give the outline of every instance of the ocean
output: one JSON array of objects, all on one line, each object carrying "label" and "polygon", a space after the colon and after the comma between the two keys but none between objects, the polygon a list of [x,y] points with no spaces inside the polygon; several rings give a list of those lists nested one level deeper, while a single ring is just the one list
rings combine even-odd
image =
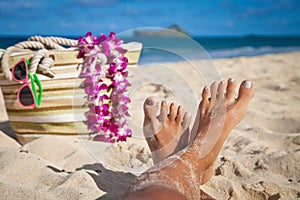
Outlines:
[{"label": "ocean", "polygon": [[[264,36],[248,35],[250,36],[228,37],[192,37],[174,38],[160,37],[139,36],[131,37],[120,37],[126,42],[136,41],[143,43],[143,48],[139,63],[143,64],[147,63],[164,62],[181,61],[190,59],[227,58],[243,56],[253,56],[274,53],[279,53],[296,51],[300,51],[300,36]],[[27,39],[27,37],[15,37],[2,36],[0,39],[0,48],[4,49],[19,42]],[[69,38],[76,39],[76,37],[66,37]]]}]

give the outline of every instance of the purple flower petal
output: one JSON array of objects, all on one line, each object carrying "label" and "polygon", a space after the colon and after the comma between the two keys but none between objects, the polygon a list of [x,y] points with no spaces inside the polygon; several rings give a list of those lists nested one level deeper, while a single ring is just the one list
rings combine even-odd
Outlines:
[{"label": "purple flower petal", "polygon": [[[131,130],[126,127],[126,117],[130,116],[129,114],[127,105],[130,101],[129,97],[124,94],[130,85],[127,79],[128,73],[127,69],[128,61],[124,55],[126,51],[120,45],[124,42],[118,38],[114,32],[111,32],[108,37],[103,34],[98,38],[93,36],[91,32],[87,32],[85,37],[80,36],[78,39],[78,44],[79,52],[77,56],[79,58],[84,58],[84,60],[80,77],[85,78],[84,85],[87,96],[88,104],[90,108],[90,112],[87,116],[89,130],[97,134],[96,140],[104,140],[109,142],[126,141],[126,138],[131,136]],[[108,79],[111,83],[103,82],[103,78]],[[108,93],[104,94],[99,93],[106,90]],[[109,66],[105,68],[105,64],[109,64]],[[110,92],[110,96],[106,95]],[[110,104],[106,103],[110,100]]]},{"label": "purple flower petal", "polygon": [[99,90],[105,90],[109,87],[104,83],[100,85]]}]

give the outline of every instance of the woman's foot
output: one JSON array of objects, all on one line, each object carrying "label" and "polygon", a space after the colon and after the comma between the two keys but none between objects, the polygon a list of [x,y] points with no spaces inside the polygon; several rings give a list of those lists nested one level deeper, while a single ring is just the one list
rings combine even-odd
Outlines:
[{"label": "woman's foot", "polygon": [[209,88],[205,86],[202,92],[202,100],[198,108],[199,113],[198,126],[196,134],[192,132],[192,134],[197,138],[192,138],[191,140],[197,139],[196,143],[200,146],[200,158],[210,158],[213,160],[213,164],[209,164],[201,180],[201,184],[206,183],[211,178],[214,173],[214,163],[226,139],[230,132],[243,118],[246,112],[248,104],[253,96],[254,92],[253,84],[249,81],[244,81],[240,86],[238,96],[237,98],[234,97],[236,85],[236,81],[231,77],[227,82],[223,81],[219,83],[215,82]]},{"label": "woman's foot", "polygon": [[158,116],[157,115],[159,108],[159,103],[154,97],[150,97],[145,100],[144,106],[144,111],[145,115],[143,127],[145,137],[152,154],[153,159],[154,163],[156,163],[171,155],[172,154],[177,152],[187,146],[187,142],[189,137],[188,132],[189,134],[188,128],[191,121],[191,116],[188,112],[184,112],[183,108],[175,103],[168,104],[166,101],[162,100],[160,107],[160,112]]},{"label": "woman's foot", "polygon": [[[136,183],[133,185],[133,189],[136,190],[154,185],[159,185],[168,188],[174,189],[184,194],[189,199],[197,199],[201,198],[200,184],[206,182],[212,175],[207,175],[205,182],[202,176],[206,173],[208,174],[213,167],[219,153],[229,133],[242,119],[246,112],[248,104],[253,96],[254,92],[253,84],[249,81],[244,81],[240,87],[237,99],[234,98],[234,92],[236,84],[234,80],[230,79],[227,84],[224,80],[218,84],[217,83],[213,83],[210,88],[204,88],[202,96],[202,100],[199,107],[200,115],[198,130],[194,140],[192,142],[185,150],[181,151],[176,154],[165,159],[143,174],[138,178]],[[171,124],[169,128],[174,129]]]}]

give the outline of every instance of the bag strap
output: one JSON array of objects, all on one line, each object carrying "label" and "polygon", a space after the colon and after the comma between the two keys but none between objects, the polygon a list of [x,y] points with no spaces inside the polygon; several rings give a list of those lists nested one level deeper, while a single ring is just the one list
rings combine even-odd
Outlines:
[{"label": "bag strap", "polygon": [[54,65],[54,59],[49,55],[48,50],[60,50],[67,49],[62,46],[73,47],[77,47],[77,40],[70,39],[59,37],[52,37],[32,36],[26,41],[21,42],[13,46],[8,47],[2,56],[2,63],[1,63],[4,75],[7,79],[12,80],[12,76],[10,71],[9,60],[12,53],[17,52],[32,52],[32,49],[37,50],[34,55],[31,61],[30,72],[33,74],[39,71],[46,75],[50,77],[54,77],[54,73],[50,70]]}]

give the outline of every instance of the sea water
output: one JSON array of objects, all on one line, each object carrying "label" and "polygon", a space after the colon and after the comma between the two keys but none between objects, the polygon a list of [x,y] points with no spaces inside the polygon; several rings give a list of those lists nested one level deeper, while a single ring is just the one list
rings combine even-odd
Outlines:
[{"label": "sea water", "polygon": [[[189,59],[205,59],[208,57],[213,59],[220,58],[229,58],[243,56],[254,56],[273,53],[280,53],[298,51],[300,50],[300,36],[285,36],[287,37],[279,36],[246,36],[242,37],[196,37],[190,38],[197,44],[196,46],[193,42],[186,38],[145,37],[137,37],[129,39],[127,38],[128,41],[139,41],[143,43],[143,46],[149,48],[143,48],[140,60],[140,63],[171,62],[169,61],[181,61]],[[183,52],[184,57],[180,52]]]},{"label": "sea water", "polygon": [[[126,42],[136,41],[143,43],[143,47],[140,59],[139,64],[163,62],[173,62],[182,61],[190,59],[214,58],[227,58],[243,56],[254,56],[272,53],[280,53],[298,51],[300,50],[300,36],[262,36],[251,35],[247,36],[235,36],[227,37],[223,36],[213,37],[202,37],[204,36],[182,38],[170,37],[146,37],[138,36],[121,38]],[[29,37],[5,36],[0,37],[0,48],[4,49],[19,42],[26,40]],[[66,37],[69,38],[76,39],[76,37]]]}]

